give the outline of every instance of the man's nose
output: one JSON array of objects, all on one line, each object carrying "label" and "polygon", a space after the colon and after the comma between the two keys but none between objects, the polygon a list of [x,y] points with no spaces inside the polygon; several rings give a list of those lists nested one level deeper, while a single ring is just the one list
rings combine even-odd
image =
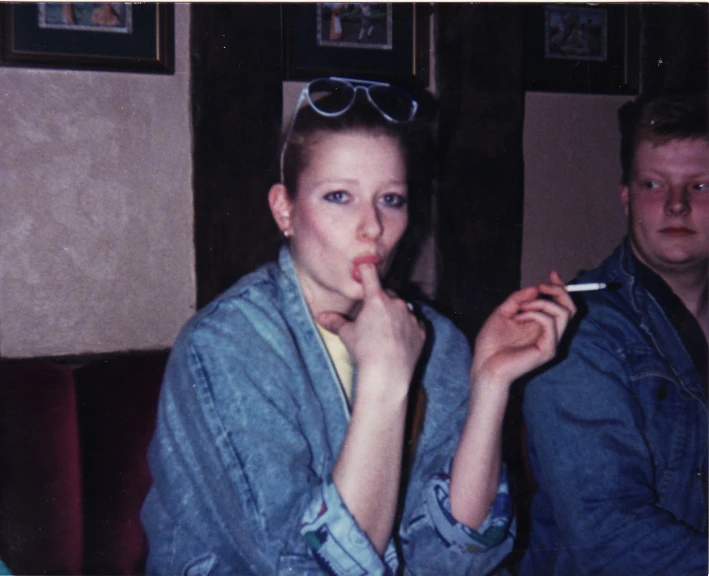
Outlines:
[{"label": "man's nose", "polygon": [[682,214],[691,211],[690,196],[689,186],[685,184],[672,184],[669,188],[666,204],[666,211],[671,214]]}]

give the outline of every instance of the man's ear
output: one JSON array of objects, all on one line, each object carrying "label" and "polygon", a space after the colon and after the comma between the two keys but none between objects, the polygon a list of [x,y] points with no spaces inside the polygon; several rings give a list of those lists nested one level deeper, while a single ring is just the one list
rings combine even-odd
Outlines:
[{"label": "man's ear", "polygon": [[283,234],[287,237],[292,234],[291,223],[291,217],[292,203],[287,190],[283,184],[278,183],[273,185],[270,189],[268,195],[269,205],[274,219]]},{"label": "man's ear", "polygon": [[620,198],[624,209],[624,213],[627,218],[629,214],[629,187],[623,184],[619,185]]}]

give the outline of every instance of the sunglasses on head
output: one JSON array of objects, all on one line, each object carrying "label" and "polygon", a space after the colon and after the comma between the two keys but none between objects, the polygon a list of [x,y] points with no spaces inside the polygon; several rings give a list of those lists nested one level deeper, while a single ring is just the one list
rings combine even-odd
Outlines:
[{"label": "sunglasses on head", "polygon": [[402,123],[410,121],[414,118],[418,108],[418,103],[404,90],[385,82],[381,82],[335,77],[313,79],[301,92],[295,110],[294,116],[289,126],[280,157],[280,170],[281,182],[284,183],[284,159],[288,143],[291,138],[294,124],[298,113],[304,101],[317,113],[325,117],[336,117],[345,113],[353,106],[358,91],[362,90],[366,95],[370,104],[380,113],[383,118],[392,123]]}]

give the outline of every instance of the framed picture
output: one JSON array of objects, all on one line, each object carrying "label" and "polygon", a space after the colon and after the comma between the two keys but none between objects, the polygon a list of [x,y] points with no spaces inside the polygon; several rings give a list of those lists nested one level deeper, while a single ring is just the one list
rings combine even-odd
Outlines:
[{"label": "framed picture", "polygon": [[172,4],[138,3],[81,3],[21,3],[0,5],[1,60],[3,65],[33,67],[139,72],[170,73],[174,72],[174,8]]},{"label": "framed picture", "polygon": [[284,68],[286,80],[306,80],[330,75],[393,81],[399,84],[423,86],[428,85],[429,67],[429,6],[425,4],[389,3],[306,3],[283,4],[283,25]]},{"label": "framed picture", "polygon": [[527,6],[528,13],[525,19],[525,70],[526,86],[527,90],[603,94],[631,94],[637,92],[639,80],[639,16],[637,8],[630,5],[541,4]]}]

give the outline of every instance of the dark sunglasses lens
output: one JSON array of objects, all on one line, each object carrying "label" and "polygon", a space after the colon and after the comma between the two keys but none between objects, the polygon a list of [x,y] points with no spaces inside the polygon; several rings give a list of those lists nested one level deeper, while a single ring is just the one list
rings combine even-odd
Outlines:
[{"label": "dark sunglasses lens", "polygon": [[414,117],[415,111],[414,99],[405,91],[393,86],[380,86],[374,85],[369,87],[368,93],[372,101],[382,112],[393,120],[399,122],[405,122],[410,120]]},{"label": "dark sunglasses lens", "polygon": [[309,84],[309,93],[310,99],[316,109],[325,114],[336,114],[347,109],[353,100],[355,91],[353,87],[346,83],[325,79],[315,80]]}]

